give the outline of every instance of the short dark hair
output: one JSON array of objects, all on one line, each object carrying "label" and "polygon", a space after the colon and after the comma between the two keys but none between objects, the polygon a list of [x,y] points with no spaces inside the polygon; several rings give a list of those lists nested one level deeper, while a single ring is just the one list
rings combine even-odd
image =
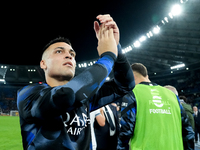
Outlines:
[{"label": "short dark hair", "polygon": [[183,99],[185,103],[188,103],[189,102],[187,98],[185,96],[181,95],[180,97],[179,95],[179,99]]},{"label": "short dark hair", "polygon": [[64,37],[58,37],[52,40],[46,45],[45,46],[43,49],[43,52],[51,45],[55,43],[62,42],[64,42],[70,45],[71,46],[72,46],[69,40],[70,39],[68,39]]},{"label": "short dark hair", "polygon": [[135,71],[145,77],[149,74],[148,73],[147,69],[143,64],[139,63],[134,63],[131,65],[132,71]]}]

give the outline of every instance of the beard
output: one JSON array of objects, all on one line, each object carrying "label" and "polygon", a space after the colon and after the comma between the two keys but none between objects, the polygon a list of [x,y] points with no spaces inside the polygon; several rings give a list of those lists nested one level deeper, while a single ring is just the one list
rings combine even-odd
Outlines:
[{"label": "beard", "polygon": [[75,76],[71,75],[67,75],[63,76],[55,75],[56,76],[51,76],[54,78],[58,80],[59,81],[69,81]]}]

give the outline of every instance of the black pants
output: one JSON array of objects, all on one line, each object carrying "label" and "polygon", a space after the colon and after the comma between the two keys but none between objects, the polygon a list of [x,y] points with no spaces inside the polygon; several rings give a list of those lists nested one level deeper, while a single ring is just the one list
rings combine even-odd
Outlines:
[{"label": "black pants", "polygon": [[[198,133],[199,135],[199,139],[200,137],[200,127],[198,126],[196,127],[195,125],[195,142],[199,141],[198,140]],[[199,140],[200,142],[200,139]]]}]

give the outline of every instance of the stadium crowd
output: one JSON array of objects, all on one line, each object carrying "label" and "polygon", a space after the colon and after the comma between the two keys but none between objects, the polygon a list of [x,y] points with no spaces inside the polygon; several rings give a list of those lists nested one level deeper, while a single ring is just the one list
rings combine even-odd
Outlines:
[{"label": "stadium crowd", "polygon": [[[197,106],[200,110],[200,73],[197,72],[196,74],[191,77],[190,77],[185,81],[187,82],[179,83],[177,81],[171,80],[170,83],[168,82],[165,83],[161,82],[160,85],[165,85],[169,84],[175,86],[179,94],[186,96],[188,100],[190,105],[193,107],[193,106]],[[0,84],[0,112],[7,113],[7,114],[12,110],[17,110],[17,92],[21,87],[22,89],[23,85],[19,86],[2,84],[1,86]]]},{"label": "stadium crowd", "polygon": [[18,85],[16,88],[16,86],[4,85],[2,86],[1,84],[0,91],[0,110],[1,114],[5,114],[9,115],[10,111],[13,110],[17,110],[17,90],[19,89]]}]

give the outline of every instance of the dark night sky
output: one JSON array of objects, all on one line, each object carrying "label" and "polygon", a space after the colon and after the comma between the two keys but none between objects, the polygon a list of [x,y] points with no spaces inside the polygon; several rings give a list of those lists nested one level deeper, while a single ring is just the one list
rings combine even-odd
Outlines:
[{"label": "dark night sky", "polygon": [[98,58],[96,49],[97,45],[97,41],[93,27],[93,22],[95,21],[98,14],[110,14],[117,23],[120,30],[120,42],[123,48],[129,45],[135,40],[139,38],[143,34],[144,34],[159,21],[169,13],[171,5],[180,1],[176,0],[105,0],[97,1],[67,0],[63,2],[56,1],[49,3],[30,1],[24,3],[17,1],[14,3],[8,2],[2,6],[1,19],[1,51],[0,64],[29,65],[39,65],[43,47],[51,40],[59,36],[63,36],[69,38],[73,47],[77,53],[76,60],[80,62],[92,59]]}]

